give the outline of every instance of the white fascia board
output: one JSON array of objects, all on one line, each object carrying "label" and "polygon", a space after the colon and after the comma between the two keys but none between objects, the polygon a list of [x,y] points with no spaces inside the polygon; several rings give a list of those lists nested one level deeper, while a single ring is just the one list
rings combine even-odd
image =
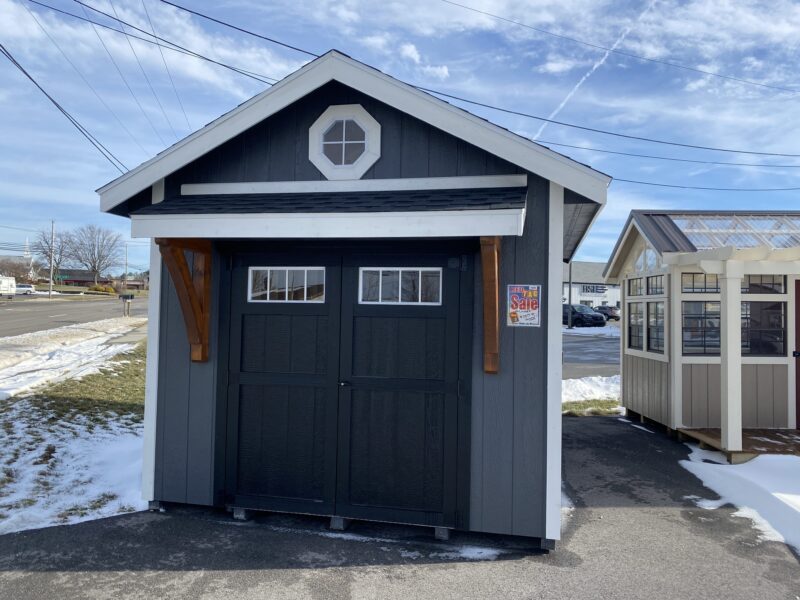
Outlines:
[{"label": "white fascia board", "polygon": [[562,379],[562,321],[563,237],[564,187],[550,181],[549,188],[549,201],[547,309],[547,382],[546,447],[545,526],[545,538],[552,540],[561,539],[561,523],[562,415],[561,393]]},{"label": "white fascia board", "polygon": [[619,259],[625,259],[620,254],[622,251],[632,230],[635,229],[641,236],[641,233],[633,220],[631,219],[626,228],[622,233],[618,244],[614,253],[611,258],[605,271],[609,274],[605,276],[606,283],[619,284],[619,277],[615,275],[612,275]]},{"label": "white fascia board", "polygon": [[435,237],[522,236],[525,211],[521,209],[405,212],[249,214],[245,213],[227,214],[134,215],[131,219],[131,236],[137,238],[171,237],[176,238],[284,238],[392,238]]},{"label": "white fascia board", "polygon": [[185,196],[200,195],[270,194],[285,193],[323,193],[397,191],[466,189],[479,189],[527,187],[528,175],[515,175],[411,178],[385,179],[291,181],[182,184],[180,193]]},{"label": "white fascia board", "polygon": [[336,80],[362,92],[538,175],[561,185],[600,204],[605,204],[610,177],[491,123],[336,52],[331,52],[313,61],[261,93],[132,170],[98,189],[102,210],[107,211],[128,198],[301,98],[331,80]]}]

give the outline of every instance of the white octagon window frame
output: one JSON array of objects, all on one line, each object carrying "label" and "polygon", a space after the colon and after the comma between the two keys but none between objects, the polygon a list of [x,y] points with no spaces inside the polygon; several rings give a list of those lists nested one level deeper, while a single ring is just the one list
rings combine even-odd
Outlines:
[{"label": "white octagon window frame", "polygon": [[[309,159],[328,180],[351,180],[360,179],[373,164],[380,158],[381,134],[380,124],[358,103],[348,105],[335,105],[328,107],[312,125],[309,130]],[[365,131],[365,150],[353,164],[334,165],[323,152],[323,135],[335,121],[342,121],[353,120]]]}]

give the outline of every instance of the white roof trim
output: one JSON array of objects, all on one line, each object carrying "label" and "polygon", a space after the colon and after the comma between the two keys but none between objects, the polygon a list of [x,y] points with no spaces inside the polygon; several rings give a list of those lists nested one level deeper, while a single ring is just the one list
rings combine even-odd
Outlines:
[{"label": "white roof trim", "polygon": [[521,236],[524,228],[525,208],[472,210],[381,212],[319,213],[268,213],[145,215],[132,215],[131,220],[131,237],[138,238],[170,237],[179,238],[397,238],[505,236]]},{"label": "white roof trim", "polygon": [[165,150],[151,159],[98,189],[102,210],[107,211],[149,186],[330,81],[336,80],[458,137],[508,161],[601,204],[605,203],[610,177],[447,103],[335,51],[331,51],[308,64],[261,93]]},{"label": "white roof trim", "polygon": [[633,228],[657,254],[660,254],[652,243],[636,224],[635,220],[631,218],[627,226],[622,233],[616,246],[613,254],[608,262],[607,266],[604,270],[604,276],[607,283],[619,283],[619,279],[617,275],[612,276],[611,273],[613,272],[617,262],[620,258],[620,255]]},{"label": "white roof trim", "polygon": [[216,183],[182,184],[181,189],[182,196],[209,195],[262,194],[294,193],[299,194],[318,193],[367,192],[436,190],[510,188],[526,188],[528,175],[515,175],[446,177],[350,180],[344,181],[328,180]]}]

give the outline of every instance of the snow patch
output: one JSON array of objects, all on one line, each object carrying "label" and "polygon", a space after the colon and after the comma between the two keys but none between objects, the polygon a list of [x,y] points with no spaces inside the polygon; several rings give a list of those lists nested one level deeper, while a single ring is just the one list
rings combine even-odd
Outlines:
[{"label": "snow patch", "polygon": [[620,375],[615,375],[606,377],[602,376],[593,376],[576,379],[567,379],[562,381],[562,403],[590,400],[620,400]]},{"label": "snow patch", "polygon": [[750,461],[737,465],[726,464],[722,453],[704,450],[687,444],[691,450],[689,459],[680,461],[681,465],[700,479],[704,485],[720,496],[720,500],[693,499],[699,507],[711,510],[730,503],[739,508],[733,515],[750,519],[763,540],[783,541],[800,551],[800,457],[789,455],[761,455]]},{"label": "snow patch", "polygon": [[575,327],[571,330],[567,326],[562,327],[562,333],[568,335],[599,337],[619,338],[621,327],[607,324],[603,327]]},{"label": "snow patch", "polygon": [[132,344],[107,344],[114,338],[120,336],[145,323],[147,319],[137,318],[114,318],[84,324],[67,326],[16,336],[0,338],[0,401],[46,383],[70,378],[81,377],[97,372],[100,366],[115,355],[132,349]]},{"label": "snow patch", "polygon": [[105,426],[90,428],[88,424],[63,421],[49,425],[47,415],[25,400],[19,400],[3,416],[14,428],[5,438],[0,451],[0,460],[9,467],[11,477],[0,489],[0,534],[61,524],[69,524],[147,508],[140,492],[143,441],[141,425],[131,425],[110,420]]}]

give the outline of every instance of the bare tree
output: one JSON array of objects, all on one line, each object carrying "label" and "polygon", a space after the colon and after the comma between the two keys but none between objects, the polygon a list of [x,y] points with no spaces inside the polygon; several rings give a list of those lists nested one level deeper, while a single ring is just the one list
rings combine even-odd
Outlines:
[{"label": "bare tree", "polygon": [[[54,237],[52,246],[53,254],[53,271],[56,276],[64,264],[69,260],[70,248],[69,244],[70,240],[70,234],[66,232],[57,232]],[[51,231],[42,230],[37,233],[37,238],[33,245],[33,250],[43,263],[49,266],[51,253]]]},{"label": "bare tree", "polygon": [[95,286],[100,275],[107,270],[120,264],[123,244],[121,235],[109,229],[93,225],[83,225],[72,232],[69,237],[68,248],[68,256],[70,260],[83,267],[94,275]]}]

